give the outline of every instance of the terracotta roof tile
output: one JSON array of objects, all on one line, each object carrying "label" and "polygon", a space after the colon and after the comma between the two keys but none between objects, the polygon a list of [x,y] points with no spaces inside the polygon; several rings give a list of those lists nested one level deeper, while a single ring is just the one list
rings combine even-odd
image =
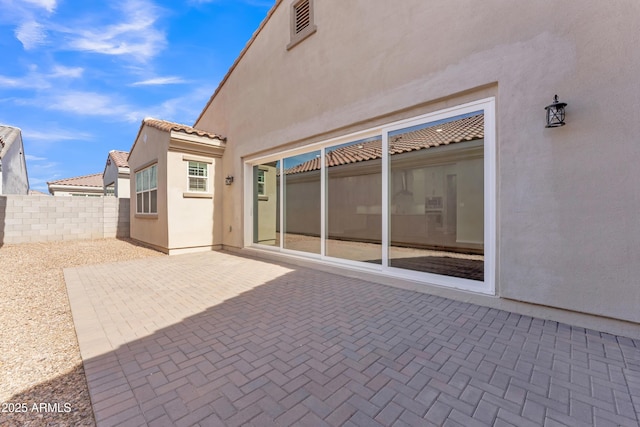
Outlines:
[{"label": "terracotta roof tile", "polygon": [[96,187],[103,187],[103,182],[102,173],[94,174],[76,177],[66,178],[54,181],[48,182],[46,184],[61,185],[77,186]]},{"label": "terracotta roof tile", "polygon": [[175,131],[183,132],[188,134],[206,137],[213,139],[225,140],[225,138],[219,135],[194,128],[190,126],[152,118],[145,118],[142,123],[166,132]]},{"label": "terracotta roof tile", "polygon": [[116,150],[113,150],[109,152],[110,159],[111,158],[117,167],[122,168],[129,168],[128,162],[127,160],[129,153],[129,152],[120,151]]},{"label": "terracotta roof tile", "polygon": [[[398,135],[389,137],[389,150],[392,155],[455,143],[480,139],[484,138],[484,114],[476,115]],[[382,158],[382,143],[381,139],[374,140],[335,149],[327,152],[325,161],[329,167]],[[320,158],[315,158],[285,170],[285,174],[295,174],[320,169]]]}]

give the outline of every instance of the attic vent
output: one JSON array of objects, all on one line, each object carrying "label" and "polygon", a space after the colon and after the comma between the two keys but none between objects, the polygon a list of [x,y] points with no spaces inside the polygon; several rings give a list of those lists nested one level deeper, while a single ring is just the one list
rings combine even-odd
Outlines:
[{"label": "attic vent", "polygon": [[309,0],[304,0],[295,5],[294,4],[295,24],[295,34],[299,34],[305,29],[310,26],[311,22],[310,15],[310,5]]},{"label": "attic vent", "polygon": [[290,49],[312,34],[316,32],[316,27],[314,24],[314,0],[300,0],[298,1],[294,1],[291,5],[291,40],[286,49]]}]

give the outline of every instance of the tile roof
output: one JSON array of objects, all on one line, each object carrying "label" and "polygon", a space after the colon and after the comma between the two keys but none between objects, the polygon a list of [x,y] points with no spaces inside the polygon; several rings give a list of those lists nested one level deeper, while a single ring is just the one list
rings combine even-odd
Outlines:
[{"label": "tile roof", "polygon": [[[479,114],[453,121],[424,128],[418,130],[389,137],[389,151],[391,155],[457,143],[465,141],[470,141],[484,138],[484,114]],[[326,162],[328,167],[336,166],[370,160],[382,159],[382,143],[381,139],[374,140],[326,151]],[[285,175],[306,172],[320,169],[320,158],[315,158],[285,170]]]},{"label": "tile roof", "polygon": [[103,188],[103,173],[96,173],[98,174],[93,174],[76,177],[66,178],[54,181],[47,182],[48,185],[58,185],[65,186],[63,185],[74,186],[97,187]]},{"label": "tile roof", "polygon": [[187,134],[200,136],[207,137],[211,139],[216,139],[225,140],[225,138],[219,135],[194,128],[190,126],[185,125],[171,122],[163,120],[151,118],[145,118],[142,123],[147,125],[166,132],[175,131],[183,132]]},{"label": "tile roof", "polygon": [[109,156],[113,161],[118,168],[129,168],[128,162],[127,160],[129,153],[130,152],[121,151],[117,150],[113,150],[109,152]]}]

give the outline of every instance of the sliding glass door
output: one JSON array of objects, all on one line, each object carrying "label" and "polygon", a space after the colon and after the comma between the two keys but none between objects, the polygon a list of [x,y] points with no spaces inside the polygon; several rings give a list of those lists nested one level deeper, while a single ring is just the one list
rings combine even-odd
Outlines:
[{"label": "sliding glass door", "polygon": [[[406,276],[470,289],[487,280],[487,265],[493,265],[493,244],[489,244],[491,263],[487,264],[487,236],[494,235],[495,139],[492,131],[485,135],[487,123],[493,128],[493,99],[395,123],[319,144],[310,150],[298,149],[291,153],[251,164],[253,183],[253,243],[273,247],[279,250],[311,254],[329,261],[339,261],[362,268]],[[492,292],[492,285],[483,287]]]}]

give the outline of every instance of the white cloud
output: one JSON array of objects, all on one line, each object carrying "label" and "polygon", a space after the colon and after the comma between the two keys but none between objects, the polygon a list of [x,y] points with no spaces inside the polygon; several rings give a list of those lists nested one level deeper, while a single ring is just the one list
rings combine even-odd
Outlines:
[{"label": "white cloud", "polygon": [[80,132],[55,128],[48,128],[44,131],[29,129],[23,129],[22,133],[24,140],[31,142],[46,142],[50,143],[62,141],[86,140],[90,140],[94,138],[94,136],[85,132]]},{"label": "white cloud", "polygon": [[141,81],[136,82],[130,85],[133,86],[147,86],[159,85],[178,84],[188,83],[183,79],[176,76],[168,76],[166,77],[158,77]]},{"label": "white cloud", "polygon": [[46,9],[49,12],[53,12],[55,9],[57,5],[57,0],[21,0],[24,2],[42,8]]},{"label": "white cloud", "polygon": [[79,27],[75,26],[60,31],[68,34],[69,40],[66,49],[91,52],[109,55],[130,55],[140,60],[146,60],[154,56],[167,45],[166,38],[164,33],[155,26],[158,16],[158,9],[145,0],[130,0],[121,4],[118,10],[122,12],[124,18],[122,22],[104,26],[95,25]]},{"label": "white cloud", "polygon": [[131,121],[130,115],[135,113],[131,107],[121,103],[109,96],[94,92],[70,91],[60,94],[54,95],[47,99],[43,105],[48,109],[56,110],[80,115],[124,117]]},{"label": "white cloud", "polygon": [[49,74],[49,77],[56,78],[81,78],[85,70],[81,67],[68,67],[61,65],[55,65],[53,68],[53,72]]},{"label": "white cloud", "polygon": [[181,96],[168,99],[160,104],[151,108],[145,109],[143,117],[149,116],[190,125],[195,121],[205,104],[213,92],[216,86],[207,85],[203,85],[192,91]]},{"label": "white cloud", "polygon": [[51,80],[58,79],[73,79],[82,77],[84,70],[82,67],[68,67],[57,64],[53,66],[51,71],[47,73],[42,73],[38,71],[38,67],[34,65],[30,66],[30,72],[24,76],[14,77],[0,75],[0,87],[20,89],[47,89],[53,86]]},{"label": "white cloud", "polygon": [[39,161],[43,161],[47,160],[46,158],[42,157],[40,157],[28,154],[25,154],[25,158],[27,161],[31,161],[35,162]]},{"label": "white cloud", "polygon": [[15,36],[22,44],[25,50],[29,50],[44,44],[47,38],[46,31],[42,25],[35,21],[31,20],[23,23],[15,30]]},{"label": "white cloud", "polygon": [[23,84],[22,83],[19,79],[3,76],[0,75],[0,87],[8,87],[12,88],[19,87]]}]

